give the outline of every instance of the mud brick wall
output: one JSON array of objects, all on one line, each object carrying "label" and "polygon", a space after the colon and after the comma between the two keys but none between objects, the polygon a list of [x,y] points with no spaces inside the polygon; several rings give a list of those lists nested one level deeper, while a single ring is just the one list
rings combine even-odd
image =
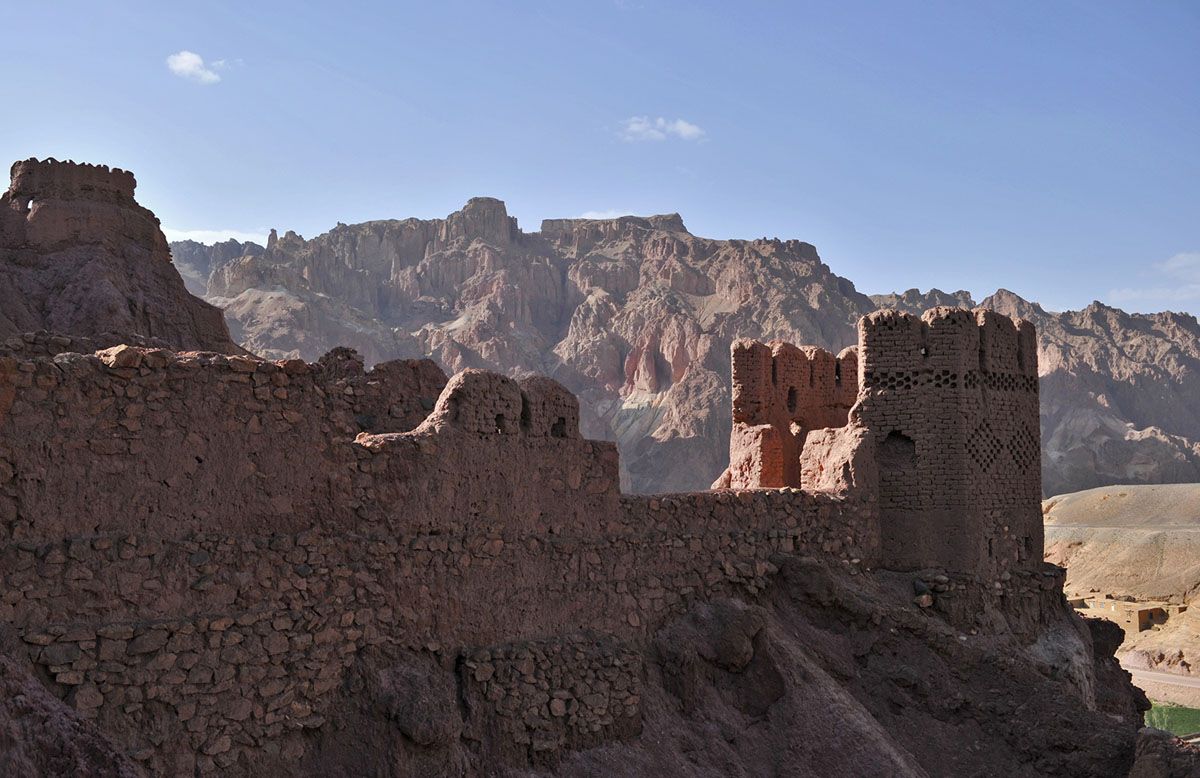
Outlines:
[{"label": "mud brick wall", "polygon": [[30,159],[14,163],[11,169],[11,192],[18,197],[52,197],[58,199],[73,199],[80,198],[127,203],[132,202],[136,183],[133,173],[117,168],[48,158],[44,160]]},{"label": "mud brick wall", "polygon": [[1033,326],[988,311],[933,309],[920,318],[896,311],[879,311],[860,321],[861,397],[852,416],[874,436],[885,563],[904,568],[942,566],[960,570],[989,570],[1040,564],[1042,543],[1036,341]]},{"label": "mud brick wall", "polygon": [[[348,669],[371,650],[405,650],[451,660],[515,641],[544,641],[590,629],[604,645],[637,644],[694,598],[762,591],[781,554],[814,553],[840,556],[851,569],[866,563],[863,550],[873,529],[869,504],[846,503],[829,496],[767,491],[621,498],[614,512],[588,525],[486,526],[450,533],[443,528],[371,536],[311,531],[250,537],[223,535],[105,535],[48,542],[18,541],[0,549],[0,619],[14,626],[47,679],[72,705],[95,719],[156,773],[198,766],[207,773],[241,763],[281,769],[301,763],[307,731],[321,728]],[[577,744],[627,735],[636,711],[607,720],[633,694],[609,700],[608,714],[576,710],[576,718],[547,726],[522,702],[518,712],[488,707],[506,738],[486,745],[505,758],[550,759],[553,755],[533,743]],[[560,665],[552,650],[540,672],[564,688],[589,687],[609,654]]]},{"label": "mud brick wall", "polygon": [[32,159],[14,163],[11,169],[11,183],[8,190],[0,194],[0,245],[18,249],[35,247],[41,250],[50,250],[83,244],[114,244],[124,238],[132,238],[145,246],[152,246],[168,257],[166,241],[160,230],[157,218],[148,210],[137,204],[134,198],[136,180],[131,172],[100,165]]},{"label": "mud brick wall", "polygon": [[214,354],[177,354],[166,350],[117,347],[95,355],[61,354],[51,359],[0,358],[0,539],[83,535],[120,530],[138,531],[168,525],[199,531],[223,524],[258,532],[263,525],[291,530],[349,514],[352,476],[357,466],[352,442],[359,432],[411,429],[427,416],[446,378],[429,360],[383,363],[367,374],[350,350],[336,350],[315,364],[298,361],[269,362]]},{"label": "mud brick wall", "polygon": [[806,436],[811,430],[845,426],[858,393],[857,352],[852,346],[837,356],[817,347],[800,347],[777,341],[767,344],[749,340],[738,340],[731,345],[733,428],[730,444],[729,482],[725,485],[731,488],[798,487],[802,486],[800,459]]},{"label": "mud brick wall", "polygon": [[[876,363],[845,428],[823,430],[804,466],[824,492],[785,488],[651,496],[620,495],[616,447],[578,435],[578,401],[558,383],[468,370],[448,380],[428,363],[386,363],[367,373],[351,351],[337,349],[317,363],[277,362],[119,346],[95,353],[24,359],[0,356],[0,623],[13,630],[50,687],[103,728],[153,773],[237,771],[284,775],[304,764],[307,745],[327,732],[345,685],[365,668],[408,656],[446,684],[447,712],[433,737],[475,738],[488,755],[515,765],[551,763],[560,751],[636,735],[640,719],[637,655],[661,626],[696,599],[760,593],[787,554],[837,558],[849,570],[927,561],[903,543],[924,543],[950,575],[938,600],[969,624],[983,595],[1036,604],[1056,593],[1039,568],[1018,563],[1030,495],[1013,444],[986,464],[1010,488],[989,490],[967,468],[969,430],[985,421],[1012,440],[1028,412],[1036,422],[1036,389],[1029,399],[1027,335],[989,332],[972,318],[959,324],[971,354],[957,393],[924,401],[925,377],[912,386],[887,386],[889,365]],[[910,436],[917,458],[901,479],[886,469],[892,432]],[[933,523],[901,523],[910,482]],[[939,547],[941,535],[954,532],[950,514],[981,534]],[[942,325],[929,324],[921,347],[942,354]],[[397,670],[395,701],[422,685]],[[949,427],[926,426],[949,410]],[[469,702],[466,721],[458,717],[458,699]]]}]

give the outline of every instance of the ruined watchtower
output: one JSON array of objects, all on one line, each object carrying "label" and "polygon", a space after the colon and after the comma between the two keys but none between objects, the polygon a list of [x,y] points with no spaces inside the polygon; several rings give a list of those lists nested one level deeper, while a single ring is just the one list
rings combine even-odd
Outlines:
[{"label": "ruined watchtower", "polygon": [[1040,450],[1036,338],[1034,327],[991,311],[935,308],[920,317],[888,309],[868,315],[859,321],[859,344],[836,357],[818,348],[739,341],[733,345],[733,425],[730,468],[717,485],[737,488],[818,487],[805,481],[815,458],[827,457],[824,467],[847,474],[830,482],[878,506],[881,565],[898,569],[937,567],[963,571],[993,571],[1040,563],[1042,548]]},{"label": "ruined watchtower", "polygon": [[133,203],[136,181],[133,173],[119,168],[67,161],[30,159],[14,163],[11,169],[10,193],[14,199],[27,201],[33,198],[42,198],[62,200],[82,199],[129,204]]},{"label": "ruined watchtower", "polygon": [[991,311],[936,308],[919,317],[895,311],[879,311],[864,318],[859,324],[861,389],[856,409],[859,422],[871,430],[877,474],[884,561],[903,568],[950,563],[975,569],[1041,561],[1040,454],[1036,334],[1032,323],[1014,320]]},{"label": "ruined watchtower", "polygon": [[169,250],[160,230],[157,218],[148,210],[138,205],[134,198],[136,183],[133,173],[117,168],[66,161],[30,159],[13,163],[9,189],[0,195],[0,248],[36,250],[43,253],[80,245],[106,244],[116,249],[125,241],[148,247],[163,259],[169,260]]}]

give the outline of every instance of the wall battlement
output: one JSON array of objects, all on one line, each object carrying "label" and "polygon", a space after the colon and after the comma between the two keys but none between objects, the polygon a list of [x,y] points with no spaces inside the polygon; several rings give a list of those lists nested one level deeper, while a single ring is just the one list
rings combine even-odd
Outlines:
[{"label": "wall battlement", "polygon": [[862,391],[854,415],[874,436],[885,560],[900,566],[917,566],[947,560],[970,568],[1041,561],[1040,463],[1036,334],[1032,323],[1014,321],[992,311],[936,308],[919,317],[895,311],[877,311],[859,322]]},{"label": "wall battlement", "polygon": [[[860,320],[858,346],[835,357],[823,350],[780,343],[735,342],[733,346],[733,428],[730,445],[730,467],[714,487],[773,488],[782,486],[857,491],[871,495],[879,503],[882,564],[903,568],[939,566],[974,570],[1040,562],[1041,546],[1038,390],[1035,328],[991,311],[936,308],[919,317],[893,310],[878,311]],[[856,380],[846,377],[857,366]]]},{"label": "wall battlement", "polygon": [[862,352],[862,385],[866,388],[896,387],[902,384],[929,382],[950,384],[989,381],[1027,391],[1036,391],[1037,353],[1035,327],[1027,321],[1016,323],[1006,316],[987,310],[968,311],[954,308],[935,308],[920,317],[896,310],[879,311],[865,317],[860,326],[860,341]]},{"label": "wall battlement", "polygon": [[134,174],[119,168],[68,161],[59,161],[52,158],[42,160],[32,159],[17,162],[12,166],[10,191],[15,198],[36,199],[48,198],[69,200],[76,199],[90,199],[111,202],[132,203],[136,186]]}]

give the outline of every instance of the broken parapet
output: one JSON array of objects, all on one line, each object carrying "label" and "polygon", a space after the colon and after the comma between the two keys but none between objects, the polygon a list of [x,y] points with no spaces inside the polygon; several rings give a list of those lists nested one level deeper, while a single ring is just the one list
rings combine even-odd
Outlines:
[{"label": "broken parapet", "polygon": [[849,411],[857,397],[857,351],[851,346],[836,356],[817,347],[797,347],[777,340],[768,344],[745,339],[734,342],[731,347],[733,384],[732,388],[733,428],[730,443],[730,468],[715,485],[730,488],[801,487],[801,455],[808,433],[817,429],[846,426]]}]

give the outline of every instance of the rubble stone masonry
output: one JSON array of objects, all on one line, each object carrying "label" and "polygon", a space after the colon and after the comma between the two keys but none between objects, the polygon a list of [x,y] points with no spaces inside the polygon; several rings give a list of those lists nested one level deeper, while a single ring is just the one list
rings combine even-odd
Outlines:
[{"label": "rubble stone masonry", "polygon": [[[337,350],[314,364],[120,346],[94,353],[0,357],[0,622],[14,629],[51,686],[155,773],[288,768],[322,730],[335,692],[363,662],[384,668],[376,679],[382,708],[414,743],[470,737],[499,763],[540,764],[559,751],[634,736],[640,731],[640,653],[629,650],[697,598],[761,591],[786,555],[807,554],[837,559],[847,568],[933,566],[950,573],[947,588],[1032,596],[1062,583],[1039,572],[1041,541],[1027,514],[1037,510],[1037,399],[1031,328],[996,319],[936,311],[921,320],[886,312],[862,321],[858,355],[736,344],[735,383],[782,363],[772,388],[735,387],[735,422],[780,427],[806,446],[787,478],[806,476],[817,488],[753,488],[658,496],[620,495],[616,446],[579,437],[577,399],[554,381],[467,370],[449,380],[429,361],[391,362],[366,372],[352,351]],[[416,697],[442,700],[416,717],[405,706]],[[1033,465],[1026,463],[1025,433],[1033,435]]]}]

